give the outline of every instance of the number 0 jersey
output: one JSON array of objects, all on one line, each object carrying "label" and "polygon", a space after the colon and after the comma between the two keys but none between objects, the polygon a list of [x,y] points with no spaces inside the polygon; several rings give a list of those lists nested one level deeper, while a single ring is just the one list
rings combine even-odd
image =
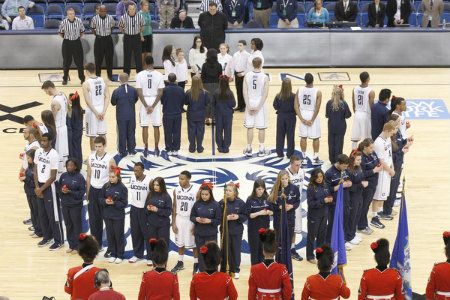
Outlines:
[{"label": "number 0 jersey", "polygon": [[110,153],[105,153],[102,157],[96,156],[98,155],[94,153],[89,156],[89,160],[88,162],[91,169],[91,173],[90,182],[91,186],[97,189],[101,189],[105,183],[109,182],[109,176],[110,162],[113,157]]},{"label": "number 0 jersey", "polygon": [[197,193],[200,187],[196,184],[191,184],[190,187],[189,187],[185,189],[180,186],[176,186],[175,192],[176,210],[177,216],[188,217],[189,219],[191,212],[191,210],[196,200]]},{"label": "number 0 jersey", "polygon": [[155,70],[143,70],[136,75],[136,88],[142,89],[144,97],[156,97],[158,93],[158,89],[162,89],[165,87],[164,82],[164,76],[159,72]]},{"label": "number 0 jersey", "polygon": [[132,175],[130,181],[130,187],[129,189],[131,193],[131,199],[130,204],[135,207],[140,208],[144,208],[147,196],[149,192],[149,187],[151,179],[150,176],[146,175],[142,181],[137,180],[135,175]]}]

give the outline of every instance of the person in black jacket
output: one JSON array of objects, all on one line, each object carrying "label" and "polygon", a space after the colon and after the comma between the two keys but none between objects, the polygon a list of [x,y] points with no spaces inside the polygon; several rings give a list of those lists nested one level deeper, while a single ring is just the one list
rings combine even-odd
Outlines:
[{"label": "person in black jacket", "polygon": [[[69,147],[69,156],[78,160],[79,165],[83,162],[82,149],[83,120],[84,111],[80,104],[80,98],[77,92],[73,94],[69,94],[69,111],[70,117],[67,118],[68,135]],[[68,132],[70,127],[70,133]]]},{"label": "person in black jacket", "polygon": [[374,0],[374,2],[369,4],[368,9],[368,21],[367,26],[369,27],[373,27],[380,28],[384,27],[384,21],[386,13],[386,6],[378,0]]},{"label": "person in black jacket", "polygon": [[390,27],[395,27],[397,23],[398,24],[409,24],[409,19],[411,12],[411,4],[410,0],[401,0],[401,4],[399,9],[397,6],[397,0],[388,0],[386,6],[386,15],[388,19],[388,23],[387,26]]},{"label": "person in black jacket", "polygon": [[103,216],[106,228],[108,244],[108,249],[110,253],[109,263],[113,263],[120,264],[124,258],[125,242],[124,232],[125,212],[125,208],[128,204],[128,191],[126,187],[122,182],[120,174],[120,168],[117,167],[109,173],[109,182],[104,185],[99,196],[99,201],[103,206]]},{"label": "person in black jacket", "polygon": [[251,261],[252,265],[258,264],[264,260],[262,241],[259,238],[259,229],[263,228],[267,230],[270,226],[270,217],[273,213],[272,209],[267,201],[268,199],[268,195],[265,183],[261,178],[254,181],[252,194],[247,198],[246,205],[249,216],[247,230],[248,228],[248,241],[250,249]]},{"label": "person in black jacket", "polygon": [[187,16],[187,11],[183,9],[181,9],[178,13],[171,21],[170,28],[173,29],[193,29],[195,28],[191,17]]},{"label": "person in black jacket", "polygon": [[[170,238],[170,217],[172,213],[172,200],[167,191],[165,182],[162,177],[156,177],[150,184],[150,192],[146,200],[145,206],[147,209],[147,219],[149,227],[149,238],[163,239],[169,244]],[[153,253],[151,251],[147,254],[148,260],[152,260]]]},{"label": "person in black jacket", "polygon": [[198,24],[200,28],[200,34],[205,47],[208,49],[213,48],[218,50],[220,44],[225,42],[225,31],[228,27],[228,23],[227,18],[222,12],[217,12],[217,4],[211,1],[208,7],[208,12],[201,13],[198,20]]},{"label": "person in black jacket", "polygon": [[358,7],[356,3],[350,0],[342,0],[338,2],[337,1],[335,8],[335,15],[336,21],[356,22],[354,21],[356,20],[358,13]]},{"label": "person in black jacket", "polygon": [[62,211],[66,227],[67,240],[69,244],[69,248],[65,253],[71,253],[78,250],[79,242],[79,234],[81,233],[82,219],[81,217],[84,197],[86,190],[86,183],[84,177],[80,173],[80,164],[77,159],[69,158],[66,163],[66,172],[62,174],[59,180],[59,193],[61,201]]},{"label": "person in black jacket", "polygon": [[295,146],[295,137],[296,115],[294,107],[295,94],[292,91],[292,86],[290,78],[285,78],[282,82],[281,90],[276,96],[273,103],[273,106],[276,111],[277,116],[276,135],[276,150],[278,157],[284,157],[284,142],[287,138],[287,151],[286,155],[289,159],[293,155]]},{"label": "person in black jacket", "polygon": [[326,118],[328,118],[328,137],[329,159],[332,164],[335,163],[338,155],[343,153],[344,138],[347,126],[345,120],[351,117],[351,112],[348,105],[345,100],[342,85],[335,85],[333,89],[332,95],[332,99],[327,102],[326,107]]},{"label": "person in black jacket", "polygon": [[223,12],[226,16],[228,21],[228,28],[241,28],[243,27],[243,23],[245,12],[245,5],[244,0],[225,0],[224,4],[223,5]]},{"label": "person in black jacket", "polygon": [[219,83],[219,89],[215,91],[213,96],[212,107],[214,114],[216,125],[216,141],[218,152],[223,153],[228,153],[231,144],[234,107],[236,103],[234,95],[229,86],[229,77],[225,75],[221,75]]},{"label": "person in black jacket", "polygon": [[333,198],[325,181],[325,176],[323,172],[320,168],[316,168],[311,173],[310,182],[307,189],[307,199],[308,209],[307,222],[307,238],[306,255],[308,262],[315,263],[314,253],[313,252],[315,245],[322,245],[325,241],[327,228],[328,208],[327,204],[332,202]]},{"label": "person in black jacket", "polygon": [[[196,248],[199,249],[207,243],[212,241],[217,242],[218,225],[220,225],[222,218],[221,210],[219,204],[215,201],[212,190],[214,186],[209,182],[203,182],[199,189],[199,193],[197,197],[197,200],[194,204],[191,211],[190,219],[194,224],[194,233]],[[199,254],[199,270],[204,272],[205,266],[203,256]]]},{"label": "person in black jacket", "polygon": [[247,220],[248,216],[247,209],[245,202],[238,197],[238,189],[239,185],[232,182],[228,182],[225,187],[224,199],[218,202],[222,212],[222,223],[220,228],[222,240],[225,244],[222,244],[222,253],[221,272],[229,272],[232,277],[234,274],[234,279],[239,279],[241,256],[241,245],[244,227],[243,225]]},{"label": "person in black jacket", "polygon": [[[219,78],[222,74],[223,69],[221,65],[218,61],[217,54],[218,53],[216,49],[208,49],[207,51],[206,60],[202,67],[201,73],[201,77],[204,87],[209,93],[211,98],[214,93],[219,87]],[[211,102],[206,109],[206,118],[205,125],[211,125],[213,121],[212,120],[213,115],[214,117],[214,113],[212,110]]]}]

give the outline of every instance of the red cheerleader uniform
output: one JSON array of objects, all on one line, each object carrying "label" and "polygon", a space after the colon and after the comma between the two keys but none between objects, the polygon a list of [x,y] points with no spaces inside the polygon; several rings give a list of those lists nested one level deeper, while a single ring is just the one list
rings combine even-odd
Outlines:
[{"label": "red cheerleader uniform", "polygon": [[249,284],[248,299],[251,300],[261,299],[282,300],[290,300],[292,296],[292,286],[288,272],[285,265],[277,263],[273,261],[267,261],[252,266],[248,283]]},{"label": "red cheerleader uniform", "polygon": [[358,300],[404,300],[404,296],[403,285],[401,276],[396,269],[388,268],[382,271],[376,268],[365,270],[362,276],[359,291]]},{"label": "red cheerleader uniform", "polygon": [[446,261],[448,262],[444,262],[435,264],[431,272],[427,286],[426,291],[426,300],[450,300],[450,260]]},{"label": "red cheerleader uniform", "polygon": [[69,269],[67,276],[67,280],[64,288],[65,292],[71,295],[71,299],[77,300],[81,299],[83,300],[87,300],[90,295],[98,291],[94,286],[94,280],[96,272],[101,269],[96,267],[91,264],[83,264],[83,266],[80,266]]},{"label": "red cheerleader uniform", "polygon": [[315,275],[309,276],[306,281],[302,293],[302,300],[330,300],[339,299],[341,296],[346,299],[350,297],[350,290],[342,280],[341,276],[328,273],[324,273],[321,275],[320,273]]},{"label": "red cheerleader uniform", "polygon": [[155,268],[153,271],[144,272],[140,288],[138,299],[141,300],[180,300],[179,285],[177,275],[176,275],[161,268]]},{"label": "red cheerleader uniform", "polygon": [[190,300],[222,300],[224,299],[235,300],[238,298],[238,295],[232,280],[228,274],[216,271],[213,273],[202,272],[194,275],[191,282],[190,291]]}]

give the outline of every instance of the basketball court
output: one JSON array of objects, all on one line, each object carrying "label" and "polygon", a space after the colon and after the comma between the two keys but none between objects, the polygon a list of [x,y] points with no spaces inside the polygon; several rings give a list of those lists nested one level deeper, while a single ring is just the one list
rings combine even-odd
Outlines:
[{"label": "basketball court", "polygon": [[[424,293],[429,273],[434,263],[444,260],[442,232],[450,229],[450,146],[450,69],[410,68],[383,68],[379,69],[366,69],[371,75],[370,85],[377,93],[383,88],[390,88],[395,96],[407,99],[407,119],[412,123],[408,133],[414,135],[415,143],[406,155],[403,173],[406,179],[406,196],[408,211],[412,282],[413,292]],[[53,296],[57,299],[70,299],[63,289],[68,268],[81,264],[79,256],[65,253],[66,247],[54,252],[36,246],[38,239],[32,239],[26,226],[21,223],[30,216],[22,185],[18,179],[20,164],[19,153],[23,152],[24,140],[20,130],[23,126],[20,119],[29,114],[40,120],[40,111],[50,108],[50,99],[41,89],[41,80],[49,76],[57,81],[60,71],[34,70],[30,71],[0,71],[0,155],[2,179],[0,183],[2,194],[0,201],[0,256],[2,260],[0,275],[0,296],[7,296],[11,299],[41,299],[44,295]],[[219,186],[230,179],[241,183],[240,196],[244,201],[251,192],[250,182],[261,175],[271,186],[278,170],[285,167],[289,160],[276,158],[275,154],[260,158],[245,159],[242,153],[245,144],[246,132],[243,126],[243,113],[234,113],[232,146],[229,154],[211,155],[211,127],[206,127],[204,144],[205,152],[201,154],[192,154],[187,151],[187,122],[183,115],[181,149],[179,158],[170,158],[166,156],[142,158],[141,153],[121,160],[118,165],[124,169],[124,183],[127,184],[133,162],[143,161],[147,172],[151,177],[164,176],[171,189],[176,184],[179,172],[185,169],[193,172],[193,180],[201,182],[205,178],[212,178]],[[340,68],[336,69],[265,69],[270,76],[270,85],[268,103],[270,119],[265,144],[271,149],[275,148],[276,116],[272,106],[273,97],[280,91],[281,78],[290,75],[295,91],[304,83],[301,79],[307,71],[315,76],[315,85],[322,91],[323,97],[320,115],[322,132],[320,156],[326,162],[323,168],[328,168],[327,123],[325,116],[325,103],[330,99],[333,84],[343,84],[346,102],[351,103],[352,88],[359,83],[360,68]],[[357,299],[357,292],[362,271],[375,266],[369,244],[379,238],[386,237],[391,243],[391,251],[396,236],[398,216],[392,221],[385,221],[385,230],[376,229],[372,236],[363,236],[364,241],[347,254],[348,264],[343,270],[352,294],[350,299]],[[108,268],[115,289],[121,292],[129,299],[137,299],[142,273],[150,268],[143,263],[131,264],[125,261],[121,265],[108,264],[101,253],[96,261],[97,266]],[[299,299],[306,277],[317,272],[316,266],[304,261],[293,261],[296,299]],[[181,299],[188,299],[193,260],[189,257],[185,259],[185,269],[179,273]],[[240,279],[234,281],[241,299],[247,299],[247,282],[249,274],[249,255],[244,253]],[[116,140],[115,107],[109,106],[106,117],[108,122],[107,149],[112,152],[116,151]],[[72,80],[68,86],[62,87],[60,82],[56,82],[57,88],[67,94],[75,91],[82,92],[76,72],[71,71]],[[343,152],[349,154],[351,145],[349,134],[352,123],[352,117],[347,123],[347,132]],[[174,267],[178,254],[172,251],[169,256],[168,270]],[[136,139],[139,151],[142,147],[141,131],[137,124]],[[83,157],[89,153],[88,139],[83,137]],[[220,187],[215,189],[216,200],[223,198],[223,191]],[[131,239],[127,231],[127,251],[131,249]],[[111,91],[118,86],[118,82],[108,82]],[[296,133],[296,149],[299,148],[298,127]],[[149,146],[153,151],[153,138],[151,134]],[[301,248],[300,253],[305,258],[305,249]],[[162,135],[160,149],[164,148]],[[243,245],[245,249],[246,237],[245,231]],[[298,247],[304,247],[305,238]],[[313,148],[309,141],[308,152]],[[255,137],[254,150],[258,146]],[[306,218],[303,223],[306,230]]]}]

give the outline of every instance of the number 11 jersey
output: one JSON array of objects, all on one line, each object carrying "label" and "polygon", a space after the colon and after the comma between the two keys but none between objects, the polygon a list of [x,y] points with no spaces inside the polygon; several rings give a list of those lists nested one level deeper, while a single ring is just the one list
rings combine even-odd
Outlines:
[{"label": "number 11 jersey", "polygon": [[145,204],[149,191],[149,187],[151,179],[150,176],[146,175],[142,181],[137,180],[135,175],[132,175],[130,181],[130,185],[131,199],[130,204],[135,207],[138,208],[144,208]]},{"label": "number 11 jersey", "polygon": [[101,189],[109,180],[109,176],[110,162],[113,157],[110,153],[105,153],[102,157],[96,156],[98,154],[94,153],[89,156],[89,160],[88,162],[91,169],[91,175],[90,182],[91,186],[97,189]]}]

